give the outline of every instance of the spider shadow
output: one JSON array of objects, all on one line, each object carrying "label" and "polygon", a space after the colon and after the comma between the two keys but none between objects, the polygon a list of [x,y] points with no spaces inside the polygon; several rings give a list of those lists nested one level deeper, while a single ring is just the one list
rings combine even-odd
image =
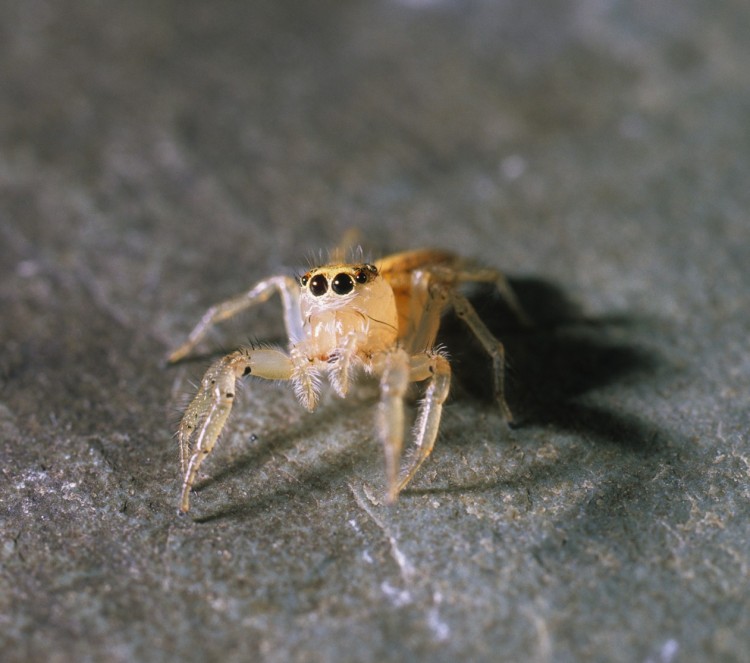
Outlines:
[{"label": "spider shadow", "polygon": [[[528,326],[521,325],[513,311],[490,290],[481,287],[469,297],[479,315],[505,347],[507,364],[506,381],[506,397],[514,414],[513,428],[521,429],[534,425],[583,434],[601,443],[614,444],[632,451],[647,452],[659,435],[654,426],[627,412],[617,412],[595,404],[585,397],[604,387],[626,381],[635,381],[652,373],[659,363],[657,357],[643,349],[622,342],[623,330],[644,325],[644,321],[622,315],[593,318],[586,315],[556,286],[539,278],[509,279],[517,297],[532,323]],[[488,388],[491,378],[486,357],[476,343],[466,343],[466,328],[451,314],[445,319],[440,338],[450,353],[454,370],[454,398],[468,393],[472,398],[488,401],[492,395]]]},{"label": "spider shadow", "polygon": [[[549,573],[587,557],[592,539],[641,557],[643,547],[659,546],[651,525],[657,518],[669,521],[688,501],[676,490],[686,479],[685,449],[691,447],[683,435],[617,406],[606,407],[595,396],[609,386],[636,390],[642,382],[663,379],[666,360],[627,339],[643,338],[655,328],[654,320],[625,315],[593,317],[585,315],[557,286],[538,279],[514,279],[510,283],[533,324],[529,329],[516,323],[512,313],[490,290],[478,289],[470,300],[493,333],[504,343],[508,363],[507,396],[519,431],[541,426],[553,433],[569,432],[588,441],[586,445],[560,445],[554,460],[533,459],[523,465],[523,470],[441,486],[406,488],[405,495],[443,495],[475,493],[497,495],[498,491],[533,495],[535,486],[555,486],[560,499],[579,499],[562,487],[581,472],[580,459],[596,456],[598,481],[590,492],[582,496],[573,509],[563,508],[553,517],[529,497],[528,518],[544,517],[549,523],[549,531],[528,549],[537,563]],[[450,315],[444,323],[442,339],[451,354],[456,380],[454,399],[471,398],[490,402],[488,361],[475,343],[467,343],[462,323]],[[594,447],[593,455],[580,447]],[[443,439],[444,446],[451,446],[451,440]],[[497,439],[508,442],[501,433]],[[467,443],[461,438],[454,445]]]},{"label": "spider shadow", "polygon": [[[356,466],[372,461],[373,450],[378,451],[377,445],[359,443],[360,434],[358,429],[343,434],[341,430],[341,410],[329,403],[321,406],[312,423],[306,416],[288,427],[263,433],[254,440],[252,447],[231,462],[225,461],[205,478],[195,484],[194,490],[199,492],[212,484],[220,484],[247,476],[249,471],[258,471],[275,477],[263,486],[264,479],[253,480],[253,485],[248,484],[252,496],[224,503],[213,511],[192,518],[195,523],[206,523],[233,517],[254,517],[282,499],[309,499],[313,493],[329,491],[332,485],[344,485]],[[303,450],[308,461],[325,456],[324,462],[294,462],[284,452],[309,443],[312,424],[316,438],[323,439],[337,438],[339,442],[334,453],[322,446],[317,451]],[[370,404],[356,404],[349,414],[364,422],[365,409],[370,410]],[[293,470],[291,474],[285,469],[285,465]],[[286,474],[287,480],[279,479]]]},{"label": "spider shadow", "polygon": [[[291,422],[260,423],[258,428],[250,434],[246,445],[237,440],[236,414],[241,410],[253,407],[251,401],[253,391],[274,388],[280,392],[289,386],[285,383],[270,385],[264,380],[247,379],[211,458],[212,462],[201,471],[192,488],[192,500],[206,488],[236,483],[238,479],[254,474],[275,476],[264,486],[255,486],[256,477],[246,483],[251,495],[246,499],[228,501],[191,518],[192,522],[203,523],[239,516],[251,517],[282,499],[306,496],[319,490],[329,490],[331,485],[344,485],[356,467],[372,462],[375,456],[380,461],[381,447],[372,431],[375,423],[374,396],[376,386],[373,381],[357,395],[351,393],[349,398],[342,400],[334,394],[329,385],[324,385],[321,401],[313,414],[307,413],[299,406],[299,417]],[[185,362],[204,367],[231,351],[225,343],[221,348],[191,355]],[[319,440],[346,440],[333,451]],[[342,418],[355,422],[346,433],[342,433]],[[280,337],[267,341],[270,345],[283,347],[286,341]],[[318,450],[311,447],[311,438],[317,438]],[[298,451],[302,451],[303,460],[293,460]],[[232,446],[225,444],[230,435],[235,437]],[[324,462],[317,462],[317,457],[325,457]]]}]

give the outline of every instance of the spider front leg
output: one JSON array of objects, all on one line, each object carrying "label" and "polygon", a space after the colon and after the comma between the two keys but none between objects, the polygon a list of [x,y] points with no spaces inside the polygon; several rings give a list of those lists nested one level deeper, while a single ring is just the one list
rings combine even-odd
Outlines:
[{"label": "spider front leg", "polygon": [[189,335],[188,339],[180,346],[168,355],[167,361],[171,363],[177,362],[189,355],[212,327],[217,323],[231,318],[248,308],[268,300],[275,292],[279,292],[281,298],[286,329],[290,342],[294,343],[303,336],[302,321],[299,314],[299,285],[292,277],[283,275],[269,278],[261,281],[247,292],[210,307]]},{"label": "spider front leg", "polygon": [[381,394],[377,414],[377,427],[383,446],[385,456],[387,491],[386,502],[393,503],[398,495],[397,483],[404,433],[404,399],[409,381],[410,366],[409,356],[405,350],[398,348],[381,355],[382,365],[378,367],[381,377]]},{"label": "spider front leg", "polygon": [[214,447],[230,413],[235,396],[236,379],[250,374],[273,380],[288,380],[292,378],[294,367],[291,359],[281,351],[270,349],[258,349],[242,348],[214,362],[205,373],[198,392],[186,410],[178,429],[178,437],[183,480],[180,507],[181,512],[188,512],[190,492],[201,464]]},{"label": "spider front leg", "polygon": [[[378,428],[385,452],[387,489],[386,502],[394,503],[401,490],[409,483],[432,450],[438,433],[443,406],[448,394],[451,372],[449,363],[444,355],[437,351],[427,351],[410,356],[402,348],[384,354],[381,370],[381,397],[378,413]],[[398,479],[404,432],[404,397],[408,384],[427,379],[429,383],[420,407],[414,431],[415,454],[402,478]]]},{"label": "spider front leg", "polygon": [[395,491],[396,496],[406,487],[416,474],[422,464],[432,452],[439,429],[443,405],[448,395],[450,385],[451,373],[450,365],[446,357],[439,351],[432,351],[411,357],[411,370],[410,379],[413,381],[430,380],[421,403],[414,429],[414,442],[416,446],[415,452]]}]

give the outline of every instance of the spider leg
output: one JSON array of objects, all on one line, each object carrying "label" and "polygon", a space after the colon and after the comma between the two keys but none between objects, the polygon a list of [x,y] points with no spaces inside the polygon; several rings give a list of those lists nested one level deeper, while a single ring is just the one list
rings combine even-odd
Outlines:
[{"label": "spider leg", "polygon": [[[411,366],[410,381],[429,380],[425,394],[421,402],[414,430],[415,451],[406,470],[395,488],[395,498],[411,481],[424,461],[428,458],[432,451],[438,434],[443,405],[448,395],[451,375],[450,365],[446,357],[440,351],[429,351],[411,357]],[[393,489],[389,484],[389,497]]]},{"label": "spider leg", "polygon": [[188,512],[190,492],[201,464],[214,447],[230,413],[235,395],[235,383],[238,378],[251,374],[264,378],[278,380],[292,380],[293,364],[290,358],[279,350],[243,348],[223,357],[212,364],[205,373],[198,392],[186,410],[178,429],[178,437],[183,478],[180,506],[182,512]]},{"label": "spider leg", "polygon": [[[424,351],[410,357],[404,349],[395,349],[382,354],[377,363],[377,368],[381,373],[381,398],[378,409],[378,429],[385,453],[387,490],[386,501],[391,504],[396,500],[400,491],[409,483],[432,450],[438,433],[443,404],[448,394],[451,372],[449,362],[441,352]],[[399,471],[404,435],[404,397],[409,383],[428,379],[429,383],[420,407],[414,431],[414,441],[417,449],[407,469],[399,480]]]},{"label": "spider leg", "polygon": [[462,283],[492,283],[504,301],[510,308],[520,323],[524,326],[528,327],[532,326],[532,322],[520,303],[516,295],[507,279],[503,273],[497,270],[489,268],[483,268],[474,270],[463,270],[458,272],[456,276],[457,282]]},{"label": "spider leg", "polygon": [[398,475],[404,435],[404,398],[410,379],[410,359],[408,353],[400,348],[395,348],[380,355],[378,370],[381,375],[381,394],[377,412],[377,427],[384,449],[386,469],[386,480],[388,488],[386,500],[391,504],[398,496]]},{"label": "spider leg", "polygon": [[448,295],[452,307],[457,316],[464,322],[480,343],[493,362],[494,392],[502,413],[507,422],[512,422],[513,418],[511,411],[505,399],[505,352],[503,344],[494,336],[481,319],[472,305],[466,297],[454,289],[449,289]]},{"label": "spider leg", "polygon": [[212,306],[207,310],[184,343],[169,354],[167,358],[167,362],[174,363],[188,356],[205,336],[209,329],[217,323],[226,320],[255,305],[265,302],[276,292],[280,293],[286,330],[291,344],[302,338],[302,322],[299,312],[299,286],[295,280],[289,276],[282,275],[269,278],[261,281],[251,289],[244,293]]},{"label": "spider leg", "polygon": [[425,270],[415,270],[411,276],[411,284],[409,304],[409,325],[404,338],[405,347],[411,353],[419,353],[433,347],[437,336],[442,315],[449,302],[448,289],[435,280],[434,274]]},{"label": "spider leg", "polygon": [[511,411],[505,399],[505,355],[504,346],[489,330],[467,298],[456,289],[456,284],[462,282],[493,282],[525,325],[529,322],[503,275],[495,270],[487,269],[453,272],[439,268],[434,270],[415,270],[411,276],[409,326],[403,342],[409,352],[418,353],[434,346],[442,315],[446,308],[452,307],[458,317],[463,321],[478,340],[493,361],[493,372],[494,392],[504,418],[510,423],[513,419]]}]

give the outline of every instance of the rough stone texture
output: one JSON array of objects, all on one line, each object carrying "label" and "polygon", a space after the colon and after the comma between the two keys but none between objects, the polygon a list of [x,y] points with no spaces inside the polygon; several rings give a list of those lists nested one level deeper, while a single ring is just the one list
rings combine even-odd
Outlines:
[{"label": "rough stone texture", "polygon": [[[750,375],[748,291],[750,287],[750,7],[745,0],[579,0],[264,2],[7,0],[0,5],[0,642],[4,661],[384,661],[750,661]],[[453,320],[445,328],[457,375],[435,454],[396,507],[379,505],[383,462],[372,430],[372,399],[328,399],[314,416],[302,412],[288,389],[249,381],[221,445],[207,463],[188,518],[176,515],[179,483],[174,431],[180,408],[211,354],[249,339],[280,340],[279,308],[271,304],[219,329],[198,360],[167,368],[160,362],[210,305],[272,272],[295,269],[355,225],[372,253],[428,245],[452,247],[508,271],[538,326],[530,333],[511,328],[488,293],[478,293],[478,305],[507,342],[516,428],[505,428],[489,396],[487,361]]]}]

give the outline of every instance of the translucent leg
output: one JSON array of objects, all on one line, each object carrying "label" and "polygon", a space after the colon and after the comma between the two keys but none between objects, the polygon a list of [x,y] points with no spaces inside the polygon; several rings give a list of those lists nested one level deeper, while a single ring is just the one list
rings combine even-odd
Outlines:
[{"label": "translucent leg", "polygon": [[516,316],[518,321],[525,326],[531,326],[531,321],[521,305],[516,295],[506,277],[498,270],[483,268],[483,269],[459,271],[456,276],[458,283],[490,283],[494,285],[500,295]]},{"label": "translucent leg", "polygon": [[449,361],[440,352],[426,352],[411,358],[411,381],[418,381],[429,378],[429,382],[423,399],[421,403],[414,430],[415,452],[406,470],[398,484],[396,490],[396,496],[406,487],[416,474],[422,464],[432,452],[439,429],[443,404],[447,397],[450,385],[451,371]]},{"label": "translucent leg", "polygon": [[409,327],[404,339],[404,344],[407,350],[412,354],[425,351],[433,347],[438,333],[442,315],[449,301],[448,296],[448,289],[435,283],[433,273],[426,271],[419,270],[412,273],[409,306]]},{"label": "translucent leg", "polygon": [[466,297],[453,289],[449,293],[451,304],[456,314],[468,327],[493,361],[494,392],[504,418],[510,423],[513,419],[511,411],[505,399],[505,355],[504,346],[488,329]]},{"label": "translucent leg", "polygon": [[512,413],[505,399],[505,357],[504,346],[489,330],[467,298],[455,288],[459,282],[493,282],[525,325],[528,320],[505,278],[494,269],[453,272],[440,267],[431,271],[415,271],[412,276],[410,306],[410,324],[408,332],[403,341],[406,348],[413,354],[433,347],[438,331],[441,317],[446,308],[452,307],[459,318],[463,321],[478,340],[493,362],[493,379],[494,393],[504,417],[508,422],[512,421]]},{"label": "translucent leg", "polygon": [[190,334],[188,340],[168,355],[167,361],[171,363],[177,362],[190,354],[207,333],[216,323],[226,320],[255,305],[266,301],[276,292],[280,292],[286,329],[291,344],[302,338],[302,322],[299,311],[299,286],[293,277],[286,276],[275,276],[260,282],[250,290],[240,295],[210,307]]},{"label": "translucent leg", "polygon": [[377,417],[377,428],[382,441],[385,455],[387,491],[387,502],[393,502],[398,496],[398,475],[404,435],[404,397],[408,386],[410,373],[410,361],[409,356],[403,349],[395,349],[384,354],[381,358],[382,363],[380,367],[381,377],[381,394]]},{"label": "translucent leg", "polygon": [[231,411],[235,395],[236,380],[240,377],[251,374],[268,379],[287,380],[292,378],[293,366],[290,358],[279,350],[263,349],[241,349],[226,356],[211,365],[204,376],[197,394],[186,410],[178,429],[178,437],[183,478],[180,506],[182,512],[189,511],[189,497],[200,465],[213,449]]}]

